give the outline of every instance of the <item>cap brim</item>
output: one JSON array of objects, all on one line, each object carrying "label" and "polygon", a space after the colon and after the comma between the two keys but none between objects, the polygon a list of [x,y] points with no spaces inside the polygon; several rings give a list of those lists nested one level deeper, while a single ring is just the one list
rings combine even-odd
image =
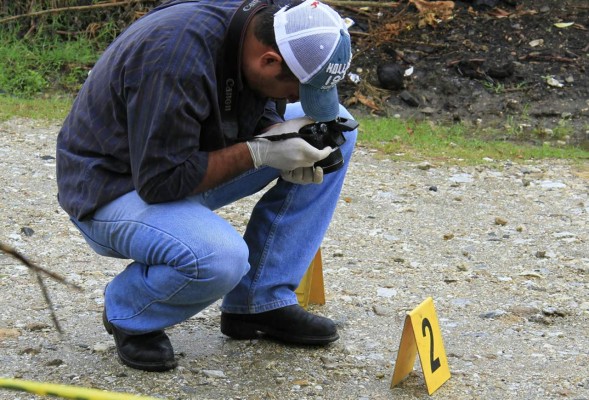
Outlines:
[{"label": "cap brim", "polygon": [[332,89],[322,90],[310,85],[305,84],[301,84],[299,93],[301,105],[306,115],[317,122],[325,122],[334,120],[339,115],[339,101],[337,89],[334,85]]}]

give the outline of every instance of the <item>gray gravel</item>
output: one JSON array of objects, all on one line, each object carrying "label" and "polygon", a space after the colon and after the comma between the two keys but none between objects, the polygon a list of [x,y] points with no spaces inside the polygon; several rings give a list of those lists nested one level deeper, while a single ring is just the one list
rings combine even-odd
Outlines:
[{"label": "gray gravel", "polygon": [[[82,294],[46,280],[65,335],[60,337],[53,328],[38,286],[25,267],[0,253],[0,376],[61,383],[174,399],[398,399],[429,398],[418,361],[413,372],[399,387],[389,389],[405,315],[430,295],[434,300],[452,376],[433,396],[448,399],[589,399],[589,262],[588,211],[589,164],[573,165],[563,162],[498,161],[483,159],[477,167],[459,167],[432,162],[392,162],[365,148],[358,147],[335,218],[322,245],[327,305],[311,307],[313,311],[337,320],[342,338],[327,348],[290,347],[262,340],[233,342],[219,332],[218,304],[169,331],[181,366],[168,373],[147,373],[126,368],[117,361],[113,341],[101,327],[102,291],[106,283],[126,265],[124,261],[98,257],[85,244],[56,202],[54,146],[59,125],[18,119],[0,123],[0,240],[84,288]],[[242,231],[255,198],[231,205],[220,212]],[[0,399],[32,399],[36,396],[0,389]]]}]

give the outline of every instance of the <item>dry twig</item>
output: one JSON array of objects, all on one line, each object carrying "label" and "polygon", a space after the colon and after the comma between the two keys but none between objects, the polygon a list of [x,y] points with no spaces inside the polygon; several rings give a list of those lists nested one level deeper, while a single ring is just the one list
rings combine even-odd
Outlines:
[{"label": "dry twig", "polygon": [[[50,9],[12,16],[0,19],[0,24],[28,17],[35,17],[48,14],[57,14],[69,11],[83,11],[115,7],[121,7],[139,3],[153,3],[161,0],[128,0],[111,3],[101,3],[83,6],[74,6]],[[334,6],[343,7],[363,7],[386,8],[391,8],[398,7],[399,3],[394,1],[386,2],[371,1],[335,0],[325,0],[324,3]]]},{"label": "dry twig", "polygon": [[536,54],[530,53],[519,58],[520,61],[534,61],[553,62],[553,61],[565,63],[574,63],[578,61],[571,58],[553,55],[540,54]]},{"label": "dry twig", "polygon": [[398,7],[400,2],[391,1],[387,2],[371,1],[364,1],[342,0],[323,0],[323,3],[333,6],[342,7],[370,7],[381,8]]},{"label": "dry twig", "polygon": [[77,290],[82,290],[81,287],[73,283],[67,281],[61,276],[43,268],[38,266],[29,260],[15,249],[0,242],[0,250],[18,260],[30,269],[35,275],[42,292],[44,299],[48,306],[52,320],[57,330],[60,334],[63,332],[57,319],[53,305],[51,301],[46,287],[42,279],[42,275],[45,275],[59,282]]},{"label": "dry twig", "polygon": [[89,10],[106,8],[115,7],[120,7],[127,6],[132,4],[141,3],[148,3],[160,1],[161,0],[129,0],[125,1],[112,3],[100,3],[91,5],[83,6],[76,6],[57,8],[32,12],[26,14],[22,14],[8,17],[0,19],[0,24],[24,18],[31,17],[35,17],[48,14],[58,14],[63,12],[72,11],[85,11]]}]

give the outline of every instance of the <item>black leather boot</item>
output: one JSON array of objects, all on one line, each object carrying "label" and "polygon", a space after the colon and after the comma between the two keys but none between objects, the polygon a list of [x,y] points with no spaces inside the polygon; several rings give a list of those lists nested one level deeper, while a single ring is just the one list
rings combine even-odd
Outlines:
[{"label": "black leather boot", "polygon": [[172,345],[168,337],[163,330],[160,330],[144,334],[134,335],[127,334],[118,329],[107,320],[105,311],[103,311],[103,323],[108,333],[113,335],[118,355],[123,364],[136,369],[154,372],[161,372],[173,369],[177,366]]},{"label": "black leather boot", "polygon": [[253,339],[258,337],[258,331],[270,337],[287,343],[311,345],[324,345],[337,340],[339,336],[334,322],[327,318],[313,315],[298,305],[289,306],[257,314],[242,314],[222,313],[221,320],[221,333],[235,339]]}]

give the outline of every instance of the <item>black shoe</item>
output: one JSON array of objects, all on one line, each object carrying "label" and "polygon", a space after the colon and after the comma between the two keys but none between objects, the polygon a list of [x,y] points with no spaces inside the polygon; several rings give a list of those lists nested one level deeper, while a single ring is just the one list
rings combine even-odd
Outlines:
[{"label": "black shoe", "polygon": [[113,335],[118,355],[122,363],[132,368],[153,372],[160,372],[174,369],[177,365],[174,355],[173,348],[169,339],[163,330],[156,331],[138,335],[133,335],[127,334],[119,330],[107,320],[105,311],[103,311],[103,323],[108,333]]},{"label": "black shoe", "polygon": [[288,343],[312,345],[324,345],[337,340],[339,337],[336,326],[332,320],[311,314],[298,305],[294,305],[256,314],[242,314],[222,313],[221,320],[221,333],[235,339],[253,339],[258,337],[258,332],[261,332],[272,338]]}]

